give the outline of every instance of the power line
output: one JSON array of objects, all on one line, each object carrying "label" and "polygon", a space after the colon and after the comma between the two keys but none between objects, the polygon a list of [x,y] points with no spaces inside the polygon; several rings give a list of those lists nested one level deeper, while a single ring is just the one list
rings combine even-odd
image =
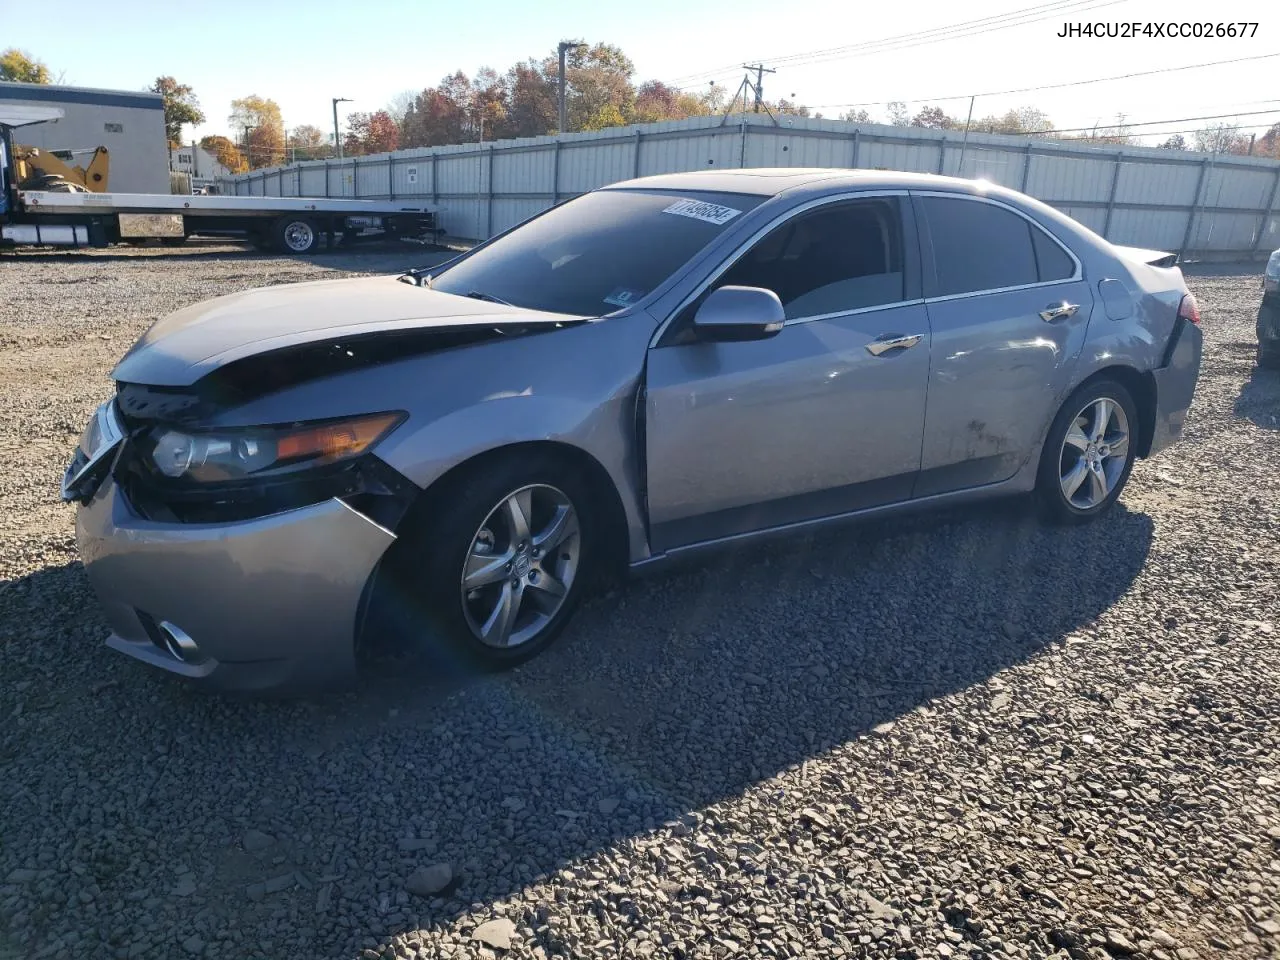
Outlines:
[{"label": "power line", "polygon": [[1065,88],[1149,76],[1280,57],[1280,52],[1174,67],[1162,68],[1120,75],[1006,90],[949,96],[912,98],[908,100],[894,100],[854,103],[827,104],[815,105],[810,109],[832,109],[844,107],[876,106],[894,102],[945,102],[953,100],[965,100],[971,97],[988,97]]},{"label": "power line", "polygon": [[[1132,123],[1124,122],[1102,128],[1120,135],[1131,128],[1211,120],[1232,119],[1238,117],[1266,115],[1280,115],[1280,109],[1236,113],[1176,118]],[[1058,129],[1050,128],[1041,130],[1020,132],[1012,135],[1019,136],[1042,136],[1047,134],[1086,133],[1099,129],[1100,124],[1088,127]]]},{"label": "power line", "polygon": [[[887,43],[896,42],[979,25],[1006,18],[1019,16],[1034,12],[1043,12],[1048,8],[1070,6],[1087,0],[1055,0],[1055,2],[1024,9],[930,29],[839,47],[821,49],[800,54],[792,54],[763,58],[772,61],[786,61],[805,56],[824,55]],[[731,64],[726,66],[693,73],[674,78],[677,82],[713,75],[723,75],[734,68]]]},{"label": "power line", "polygon": [[[935,28],[848,45],[793,54],[761,58],[774,63],[794,66],[804,63],[843,58],[855,54],[880,52],[960,38],[979,32],[989,32],[1036,22],[1066,14],[1121,3],[1128,0],[1057,0],[1051,3]],[[727,66],[698,72],[675,78],[676,83],[726,75],[735,67]]]}]

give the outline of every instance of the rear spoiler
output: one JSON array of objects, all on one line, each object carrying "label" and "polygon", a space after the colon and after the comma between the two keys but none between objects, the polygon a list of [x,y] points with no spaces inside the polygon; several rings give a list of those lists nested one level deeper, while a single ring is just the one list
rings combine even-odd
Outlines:
[{"label": "rear spoiler", "polygon": [[1112,247],[1123,257],[1133,260],[1137,260],[1145,264],[1156,267],[1172,267],[1177,265],[1179,256],[1175,253],[1170,253],[1154,250],[1116,245]]}]

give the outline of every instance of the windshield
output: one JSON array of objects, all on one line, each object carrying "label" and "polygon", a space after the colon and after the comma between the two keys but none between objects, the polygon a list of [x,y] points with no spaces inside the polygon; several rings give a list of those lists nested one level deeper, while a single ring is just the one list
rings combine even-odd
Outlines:
[{"label": "windshield", "polygon": [[550,211],[444,271],[432,280],[431,288],[452,294],[496,300],[532,309],[583,316],[599,316],[636,302],[654,289],[744,213],[766,199],[759,196],[702,192],[655,192],[628,190],[604,190],[584,195]]}]

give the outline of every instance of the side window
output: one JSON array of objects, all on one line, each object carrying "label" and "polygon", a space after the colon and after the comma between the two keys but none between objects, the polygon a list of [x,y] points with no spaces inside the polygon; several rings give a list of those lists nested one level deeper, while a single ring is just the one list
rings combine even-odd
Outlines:
[{"label": "side window", "polygon": [[782,302],[788,319],[801,319],[893,303],[904,299],[904,274],[901,224],[897,197],[838,202],[800,214],[771,231],[721,276],[715,286],[736,285],[763,287],[775,291]]},{"label": "side window", "polygon": [[993,204],[972,200],[925,196],[917,199],[925,212],[933,247],[937,287],[931,295],[944,296],[1037,283],[1039,277],[1030,226],[1024,218]]},{"label": "side window", "polygon": [[1028,224],[1031,234],[1037,262],[1039,281],[1044,282],[1067,279],[1074,274],[1075,264],[1065,251],[1041,229]]}]

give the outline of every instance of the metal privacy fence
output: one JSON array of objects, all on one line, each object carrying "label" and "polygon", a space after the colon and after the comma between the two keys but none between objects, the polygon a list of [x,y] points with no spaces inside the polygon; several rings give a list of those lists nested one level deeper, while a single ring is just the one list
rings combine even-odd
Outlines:
[{"label": "metal privacy fence", "polygon": [[661,173],[747,167],[828,167],[886,169],[984,178],[1040,198],[1116,243],[1180,252],[1184,258],[1236,259],[1256,257],[1280,246],[1280,162],[1261,158],[1179,152],[1150,148],[1073,145],[1069,142],[971,133],[966,141],[956,132],[787,117],[776,123],[766,114],[708,117],[575,134],[404,150],[372,156],[292,164],[222,179],[223,191],[243,195],[428,199],[439,206],[439,225],[453,237],[483,240],[560,201],[619,180]]}]

